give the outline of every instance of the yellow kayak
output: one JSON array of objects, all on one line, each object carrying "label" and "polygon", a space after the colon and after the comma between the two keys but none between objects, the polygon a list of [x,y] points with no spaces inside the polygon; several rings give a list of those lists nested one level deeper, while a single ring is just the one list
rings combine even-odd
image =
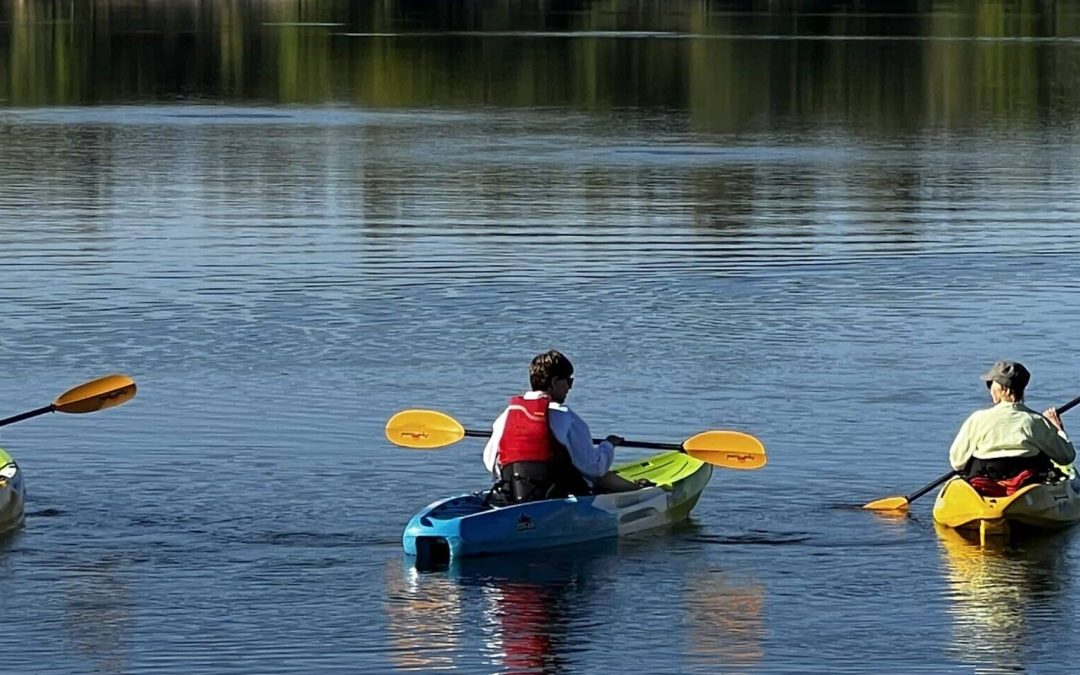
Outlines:
[{"label": "yellow kayak", "polygon": [[1047,484],[1034,484],[1026,486],[1011,495],[1002,497],[983,497],[963,478],[954,478],[945,484],[938,495],[933,510],[934,520],[941,525],[958,529],[974,529],[986,534],[1008,534],[1011,525],[1045,530],[1062,528],[1080,521],[1080,477]]}]

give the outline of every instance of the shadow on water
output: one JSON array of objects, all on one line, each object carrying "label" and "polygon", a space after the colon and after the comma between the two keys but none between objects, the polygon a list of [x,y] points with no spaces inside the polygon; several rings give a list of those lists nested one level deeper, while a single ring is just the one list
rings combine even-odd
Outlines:
[{"label": "shadow on water", "polygon": [[695,535],[688,540],[695,542],[718,545],[750,545],[777,546],[806,543],[813,539],[812,535],[805,533],[779,533],[752,529],[742,533],[730,535]]},{"label": "shadow on water", "polygon": [[73,566],[58,583],[64,594],[63,621],[71,645],[95,664],[95,673],[121,673],[127,670],[127,651],[124,646],[131,623],[134,600],[124,578],[123,562],[119,560],[103,559]]},{"label": "shadow on water", "polygon": [[27,513],[27,516],[33,518],[39,518],[56,517],[64,515],[66,514],[63,510],[55,508],[46,508],[36,511]]},{"label": "shadow on water", "polygon": [[1075,613],[1068,600],[1072,577],[1067,552],[1076,535],[1075,531],[1040,533],[1028,533],[1019,538],[990,541],[984,546],[956,530],[936,525],[949,590],[947,610],[952,618],[953,630],[951,650],[957,658],[987,673],[1024,672],[1032,663],[1031,655],[1026,653],[1042,644],[1051,654],[1062,629],[1061,622]]},{"label": "shadow on water", "polygon": [[23,531],[23,527],[19,527],[14,530],[0,534],[0,553],[3,553],[15,547],[16,544],[20,538]]}]

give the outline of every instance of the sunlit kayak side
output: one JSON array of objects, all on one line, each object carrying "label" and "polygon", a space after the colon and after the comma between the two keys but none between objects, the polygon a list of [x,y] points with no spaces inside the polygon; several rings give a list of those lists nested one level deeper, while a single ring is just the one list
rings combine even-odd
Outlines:
[{"label": "sunlit kayak side", "polygon": [[417,565],[443,562],[466,556],[499,554],[573,544],[613,537],[630,535],[677,522],[687,517],[711,478],[712,466],[679,452],[668,452],[614,468],[627,479],[649,478],[659,486],[629,492],[538,501],[502,507],[486,505],[484,493],[467,494],[436,501],[415,515],[407,525],[403,535],[403,547],[407,554],[417,556]]},{"label": "sunlit kayak side", "polygon": [[977,529],[989,534],[1007,533],[1012,525],[1045,530],[1062,528],[1080,521],[1080,477],[1048,484],[1035,484],[1026,486],[1009,496],[997,497],[983,497],[963,478],[954,478],[944,485],[937,497],[933,510],[933,518],[938,523],[955,529]]},{"label": "sunlit kayak side", "polygon": [[12,457],[2,449],[0,449],[0,535],[4,534],[17,528],[23,523],[24,515],[25,485],[22,473]]}]

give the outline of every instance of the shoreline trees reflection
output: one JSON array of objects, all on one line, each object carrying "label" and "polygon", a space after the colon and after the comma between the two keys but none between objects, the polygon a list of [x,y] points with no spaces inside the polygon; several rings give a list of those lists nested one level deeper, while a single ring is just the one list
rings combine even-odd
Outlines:
[{"label": "shoreline trees reflection", "polygon": [[533,2],[510,6],[498,3],[350,2],[346,0],[303,0],[288,3],[193,0],[167,3],[97,0],[84,3],[48,0],[0,6],[0,106],[29,107],[63,105],[195,101],[261,104],[343,104],[382,108],[503,106],[520,107],[555,106],[600,113],[630,106],[685,111],[697,130],[728,132],[767,127],[776,119],[793,117],[871,129],[953,126],[989,121],[1028,126],[1072,118],[1080,108],[1080,91],[1070,85],[1077,69],[1073,53],[1080,44],[1080,18],[1056,3],[1032,2],[895,3],[887,14],[801,1],[785,12],[752,11],[753,3],[690,2],[675,7],[659,2]]}]

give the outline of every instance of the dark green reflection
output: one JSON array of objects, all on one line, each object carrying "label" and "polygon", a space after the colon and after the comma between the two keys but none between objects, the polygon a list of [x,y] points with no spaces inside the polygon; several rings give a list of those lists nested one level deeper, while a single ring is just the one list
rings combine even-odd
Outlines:
[{"label": "dark green reflection", "polygon": [[0,105],[29,106],[185,100],[243,103],[347,103],[371,107],[560,106],[599,112],[629,106],[685,110],[699,130],[727,131],[774,126],[777,119],[795,117],[816,123],[835,122],[882,129],[993,122],[1026,125],[1072,118],[1080,108],[1080,89],[1073,87],[1080,9],[1070,3],[1025,1],[915,2],[874,3],[873,13],[840,3],[791,2],[785,11],[761,11],[761,3],[612,0],[605,2],[355,2],[351,0],[299,0],[288,2],[59,0],[0,4]]}]

